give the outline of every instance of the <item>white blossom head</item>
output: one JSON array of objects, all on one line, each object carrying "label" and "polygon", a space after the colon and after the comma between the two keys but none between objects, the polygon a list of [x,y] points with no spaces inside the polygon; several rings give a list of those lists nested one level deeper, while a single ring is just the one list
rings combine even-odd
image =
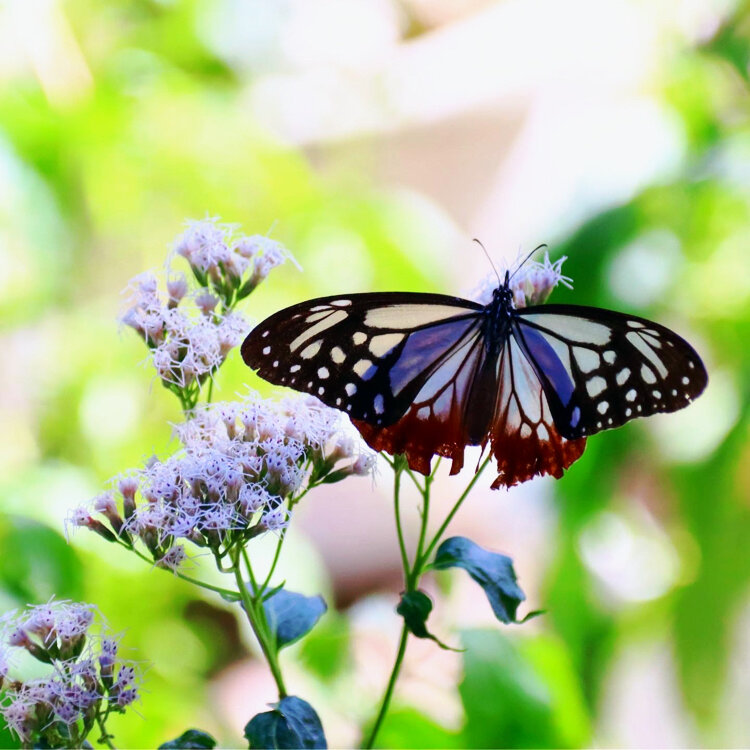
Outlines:
[{"label": "white blossom head", "polygon": [[[567,258],[563,256],[554,262],[550,261],[549,254],[545,252],[544,259],[540,261],[527,260],[520,254],[508,270],[515,308],[520,308],[544,303],[558,284],[562,284],[568,288],[572,288],[572,279],[563,275],[561,271],[562,265]],[[485,277],[469,296],[481,304],[490,304],[493,299],[493,293],[499,286],[498,276],[493,273]]]},{"label": "white blossom head", "polygon": [[133,546],[138,540],[148,549],[156,564],[173,570],[183,562],[187,553],[175,550],[184,540],[219,554],[234,543],[246,541],[266,531],[280,531],[288,522],[288,511],[300,494],[318,483],[338,481],[351,474],[368,473],[374,463],[374,454],[366,448],[349,422],[341,414],[309,396],[286,397],[280,400],[262,399],[257,393],[249,392],[238,402],[208,404],[193,410],[187,420],[173,426],[183,448],[164,461],[153,459],[134,477],[119,478],[113,491],[95,498],[93,508],[78,509],[72,517],[72,523],[96,530],[99,523],[111,539]]},{"label": "white blossom head", "polygon": [[[5,691],[0,707],[0,713],[9,729],[25,744],[50,747],[62,747],[71,736],[76,737],[77,746],[82,746],[87,734],[98,716],[103,722],[111,711],[121,712],[138,697],[138,676],[133,664],[118,658],[119,640],[106,632],[106,626],[93,630],[95,610],[92,605],[54,600],[47,603],[8,613],[0,621],[0,683],[4,682]],[[48,673],[34,679],[25,679],[23,672],[15,672],[11,656],[13,651],[23,649],[42,664]],[[122,683],[131,692],[123,701]]]}]

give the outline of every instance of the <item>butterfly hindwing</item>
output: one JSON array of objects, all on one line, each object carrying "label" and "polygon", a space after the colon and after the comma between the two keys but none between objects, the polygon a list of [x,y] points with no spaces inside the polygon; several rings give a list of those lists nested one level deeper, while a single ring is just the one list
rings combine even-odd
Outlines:
[{"label": "butterfly hindwing", "polygon": [[567,467],[580,457],[585,447],[585,439],[568,440],[560,434],[555,424],[541,378],[520,343],[511,335],[503,348],[498,361],[498,396],[489,433],[492,451],[496,459],[499,473],[492,488],[512,486],[538,475],[548,474],[559,478]]},{"label": "butterfly hindwing", "polygon": [[671,412],[684,407],[702,392],[707,382],[707,373],[698,355],[686,341],[669,329],[645,319],[599,308],[552,304],[515,311],[513,333],[526,352],[542,382],[556,426],[563,436],[573,439],[622,425],[631,419],[660,412]]},{"label": "butterfly hindwing", "polygon": [[242,346],[242,358],[266,380],[313,394],[326,404],[346,412],[354,419],[366,420],[377,425],[389,425],[404,415],[423,386],[452,354],[477,332],[479,304],[443,295],[404,293],[373,293],[319,298],[290,307],[271,316],[252,331]]}]

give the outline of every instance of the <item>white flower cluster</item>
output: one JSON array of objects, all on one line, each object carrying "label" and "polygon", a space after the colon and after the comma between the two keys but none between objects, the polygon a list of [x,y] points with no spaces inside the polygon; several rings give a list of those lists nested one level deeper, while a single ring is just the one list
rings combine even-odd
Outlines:
[{"label": "white flower cluster", "polygon": [[[52,601],[45,604],[6,614],[0,621],[0,687],[3,691],[0,713],[8,726],[25,745],[35,741],[38,746],[56,747],[69,745],[60,744],[60,724],[65,726],[64,738],[80,747],[98,715],[113,711],[121,712],[138,698],[136,672],[132,663],[118,659],[119,640],[109,635],[96,635],[89,632],[94,619],[94,606],[66,601]],[[48,675],[31,680],[21,680],[14,675],[13,655],[21,649],[48,666]]]},{"label": "white flower cluster", "polygon": [[131,293],[131,305],[122,317],[122,322],[136,330],[149,346],[152,362],[161,379],[180,388],[187,388],[196,382],[201,383],[221,365],[229,352],[241,342],[250,325],[243,315],[236,312],[218,313],[214,311],[220,299],[208,292],[193,296],[194,305],[189,308],[181,302],[187,298],[188,285],[184,276],[180,275],[167,282],[167,296],[160,295],[156,275],[146,272],[132,280],[129,286]]},{"label": "white flower cluster", "polygon": [[[562,264],[568,258],[564,256],[553,262],[549,259],[549,255],[546,251],[542,262],[528,260],[518,267],[519,257],[510,272],[510,286],[514,296],[514,305],[518,308],[544,303],[557,285],[561,283],[570,288],[572,280],[561,273]],[[492,300],[494,291],[498,286],[498,280],[496,275],[492,274],[484,278],[471,294],[471,298],[482,304],[489,304]]]},{"label": "white flower cluster", "polygon": [[239,403],[220,403],[199,407],[190,420],[174,427],[184,449],[164,461],[153,460],[136,476],[121,478],[115,491],[101,495],[93,501],[93,511],[104,516],[109,526],[92,517],[89,509],[79,509],[73,514],[72,524],[90,528],[111,541],[141,539],[159,565],[175,569],[185,558],[184,550],[174,542],[181,538],[219,554],[223,546],[230,546],[237,536],[248,539],[267,531],[279,531],[288,524],[288,509],[302,489],[322,481],[336,481],[348,475],[370,473],[374,465],[374,454],[364,449],[341,414],[311,397],[289,397],[277,402],[262,399],[252,392]]},{"label": "white flower cluster", "polygon": [[[210,283],[222,290],[238,289],[241,297],[245,296],[262,281],[266,278],[271,270],[289,260],[296,264],[292,255],[282,244],[261,235],[235,237],[235,227],[219,223],[215,218],[189,222],[187,230],[175,242],[175,252],[187,260],[199,281],[205,286]],[[249,272],[249,279],[241,285],[241,280]]]}]

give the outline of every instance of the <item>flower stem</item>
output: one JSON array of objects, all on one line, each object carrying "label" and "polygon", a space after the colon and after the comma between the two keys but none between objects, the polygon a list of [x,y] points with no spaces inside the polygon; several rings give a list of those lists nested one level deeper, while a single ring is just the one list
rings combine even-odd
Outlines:
[{"label": "flower stem", "polygon": [[394,506],[395,520],[398,540],[402,561],[405,578],[410,567],[407,554],[401,519],[400,508],[401,471],[394,468]]},{"label": "flower stem", "polygon": [[448,514],[425,551],[415,563],[415,571],[417,568],[421,572],[430,555],[439,542],[442,536],[455,515],[468,495],[491,460],[491,456],[488,456],[481,465],[451,510]]},{"label": "flower stem", "polygon": [[[96,720],[98,726],[101,732],[101,736],[98,742],[103,742],[106,746],[112,750],[115,750],[116,746],[112,743],[111,738],[106,729],[105,722],[105,718],[102,717],[101,714],[97,713]],[[109,710],[107,710],[107,715],[109,714]]]},{"label": "flower stem", "polygon": [[[413,566],[409,565],[403,534],[400,516],[400,477],[401,471],[396,468],[395,464],[391,464],[394,469],[394,504],[397,531],[403,566],[406,590],[410,592],[416,590],[429,558],[451,521],[489,463],[489,456],[481,465],[444,520],[428,545],[424,547],[429,519],[431,485],[434,479],[435,471],[426,477],[422,485],[412,473],[408,472],[421,494],[423,503],[420,513],[420,529]],[[368,738],[362,747],[367,750],[373,747],[377,735],[387,713],[405,654],[409,632],[405,621],[402,628],[396,657],[377,717]]]},{"label": "flower stem", "polygon": [[251,596],[243,579],[240,562],[240,552],[243,558],[249,573],[252,573],[249,560],[245,551],[242,547],[239,552],[234,555],[235,564],[233,568],[238,589],[250,624],[261,648],[277,687],[280,700],[287,696],[287,691],[283,679],[278,661],[278,655],[272,634],[269,629],[262,603],[262,592],[255,591],[255,595]]},{"label": "flower stem", "polygon": [[[219,594],[223,597],[231,599],[239,599],[237,592],[227,589],[196,579],[184,574],[179,571],[170,569],[169,572],[181,579],[192,584]],[[153,566],[155,566],[154,561],[134,547],[123,542],[118,542],[122,546],[133,552],[139,557]]]},{"label": "flower stem", "polygon": [[373,747],[377,735],[383,721],[388,710],[396,682],[400,672],[406,649],[408,636],[408,630],[405,623],[402,628],[397,654],[383,698],[379,712],[369,736],[363,747],[367,750]]}]

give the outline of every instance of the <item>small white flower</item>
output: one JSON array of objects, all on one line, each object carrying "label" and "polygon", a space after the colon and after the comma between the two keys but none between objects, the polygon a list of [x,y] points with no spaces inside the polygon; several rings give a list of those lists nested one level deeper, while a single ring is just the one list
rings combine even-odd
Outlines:
[{"label": "small white flower", "polygon": [[[567,258],[563,256],[555,261],[551,262],[546,251],[542,262],[527,260],[522,265],[518,265],[523,259],[520,254],[510,271],[510,286],[515,307],[520,308],[545,302],[558,283],[571,288],[572,279],[562,274],[561,269],[563,263]],[[490,304],[493,299],[493,294],[500,284],[496,275],[492,274],[485,277],[470,294],[470,298],[484,305]]]},{"label": "small white flower", "polygon": [[273,532],[279,531],[288,526],[289,520],[289,515],[287,511],[284,507],[281,506],[264,514],[261,521],[267,530]]},{"label": "small white flower", "polygon": [[208,293],[198,295],[195,299],[195,303],[204,315],[210,315],[219,302],[219,299],[215,295]]}]

